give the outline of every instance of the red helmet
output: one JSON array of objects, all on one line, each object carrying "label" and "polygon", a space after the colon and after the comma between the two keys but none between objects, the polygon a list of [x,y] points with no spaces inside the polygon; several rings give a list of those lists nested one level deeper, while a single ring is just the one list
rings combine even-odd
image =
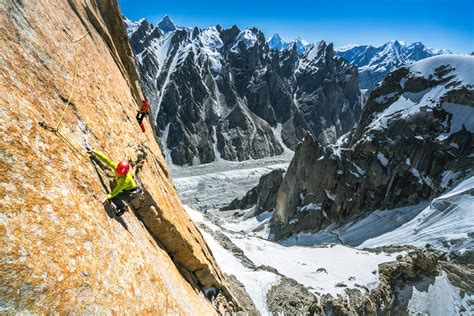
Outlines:
[{"label": "red helmet", "polygon": [[117,174],[122,176],[126,175],[129,171],[130,170],[130,166],[128,162],[124,161],[120,161],[122,162],[119,162],[116,168],[116,170]]}]

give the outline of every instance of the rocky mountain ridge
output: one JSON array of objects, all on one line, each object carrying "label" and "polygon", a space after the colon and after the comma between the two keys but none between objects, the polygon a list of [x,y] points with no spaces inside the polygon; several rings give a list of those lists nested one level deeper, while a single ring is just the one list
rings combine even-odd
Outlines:
[{"label": "rocky mountain ridge", "polygon": [[474,122],[472,118],[474,102],[473,95],[474,79],[469,71],[474,65],[474,58],[469,56],[449,55],[429,58],[418,62],[409,67],[403,67],[393,72],[372,93],[365,107],[360,121],[355,130],[339,140],[336,146],[322,146],[309,135],[298,147],[278,193],[276,211],[272,219],[273,225],[272,233],[275,239],[282,239],[299,232],[318,231],[331,224],[344,222],[368,211],[379,209],[387,209],[415,204],[441,193],[455,180],[467,175],[472,171]]},{"label": "rocky mountain ridge", "polygon": [[219,159],[240,160],[255,159],[282,154],[284,147],[294,148],[308,130],[312,131],[321,143],[330,143],[353,127],[360,114],[360,93],[357,87],[357,70],[342,59],[334,56],[332,45],[321,42],[300,56],[295,47],[279,53],[270,49],[263,33],[256,28],[241,30],[235,26],[226,30],[219,26],[206,29],[180,29],[162,35],[154,26],[143,20],[138,29],[130,35],[130,42],[136,56],[142,77],[142,88],[152,104],[153,120],[169,164],[188,165],[211,162]]},{"label": "rocky mountain ridge", "polygon": [[294,40],[290,42],[286,42],[278,33],[276,33],[267,41],[270,48],[274,50],[281,51],[292,48],[293,44],[294,45],[296,46],[296,50],[298,54],[302,54],[309,49],[310,49],[315,46],[314,45],[299,37],[298,37]]},{"label": "rocky mountain ridge", "polygon": [[368,45],[350,45],[336,49],[335,54],[343,58],[359,68],[359,85],[360,89],[365,89],[370,92],[379,83],[391,72],[400,67],[409,65],[417,61],[433,56],[444,54],[451,54],[450,50],[428,48],[422,42],[415,42],[409,45],[402,41],[392,40],[379,47]]}]

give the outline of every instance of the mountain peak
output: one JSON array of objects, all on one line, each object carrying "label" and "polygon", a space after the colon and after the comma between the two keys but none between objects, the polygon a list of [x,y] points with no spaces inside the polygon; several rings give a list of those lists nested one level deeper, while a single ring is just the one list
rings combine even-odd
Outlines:
[{"label": "mountain peak", "polygon": [[395,40],[391,40],[385,44],[388,46],[392,46],[397,47],[406,46],[406,42],[404,41]]},{"label": "mountain peak", "polygon": [[297,37],[295,41],[295,42],[299,43],[304,46],[307,46],[311,44],[309,42],[305,40],[300,37]]},{"label": "mountain peak", "polygon": [[295,43],[297,50],[298,54],[302,54],[307,50],[313,47],[314,45],[305,40],[300,37],[298,37],[291,43]]},{"label": "mountain peak", "polygon": [[280,33],[274,33],[274,34],[269,41],[269,42],[276,41],[280,42],[284,42],[283,38],[278,34]]},{"label": "mountain peak", "polygon": [[292,41],[291,42],[287,42],[278,34],[280,33],[275,33],[267,42],[270,48],[276,50],[280,51],[293,47],[295,44],[298,54],[300,55],[310,48],[314,45],[305,40],[300,37],[298,37]]},{"label": "mountain peak", "polygon": [[176,25],[174,23],[168,15],[165,15],[162,20],[158,23],[158,27],[163,33],[171,32],[177,29]]},{"label": "mountain peak", "polygon": [[290,45],[289,43],[285,42],[281,36],[277,33],[276,32],[268,42],[268,44],[270,47],[272,49],[280,51],[285,49],[289,47]]},{"label": "mountain peak", "polygon": [[122,16],[127,30],[127,34],[129,38],[136,32],[141,25],[142,23],[147,22],[144,18],[139,19],[138,21],[134,21],[129,19],[125,16]]}]

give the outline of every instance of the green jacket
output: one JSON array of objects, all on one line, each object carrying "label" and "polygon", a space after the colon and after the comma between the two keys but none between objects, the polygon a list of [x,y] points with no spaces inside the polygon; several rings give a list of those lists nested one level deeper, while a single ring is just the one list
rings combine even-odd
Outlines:
[{"label": "green jacket", "polygon": [[[124,190],[131,190],[136,188],[136,184],[132,176],[128,173],[127,175],[123,176],[116,174],[115,181],[116,179],[116,185],[114,189],[107,195],[107,199],[111,199],[120,193]],[[117,167],[117,163],[115,163],[109,158],[102,153],[97,151],[93,151],[93,154],[115,171],[116,167]]]}]

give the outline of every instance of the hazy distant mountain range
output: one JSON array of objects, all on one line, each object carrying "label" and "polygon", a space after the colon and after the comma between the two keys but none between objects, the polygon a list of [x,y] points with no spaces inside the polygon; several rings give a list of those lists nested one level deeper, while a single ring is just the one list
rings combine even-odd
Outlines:
[{"label": "hazy distant mountain range", "polygon": [[359,85],[361,89],[365,89],[372,90],[376,84],[380,83],[386,76],[390,72],[402,66],[409,65],[417,61],[433,56],[443,54],[452,54],[449,50],[427,48],[422,42],[416,42],[409,45],[402,41],[392,40],[379,47],[375,47],[370,45],[350,45],[336,49],[335,54],[344,58],[359,69]]}]

